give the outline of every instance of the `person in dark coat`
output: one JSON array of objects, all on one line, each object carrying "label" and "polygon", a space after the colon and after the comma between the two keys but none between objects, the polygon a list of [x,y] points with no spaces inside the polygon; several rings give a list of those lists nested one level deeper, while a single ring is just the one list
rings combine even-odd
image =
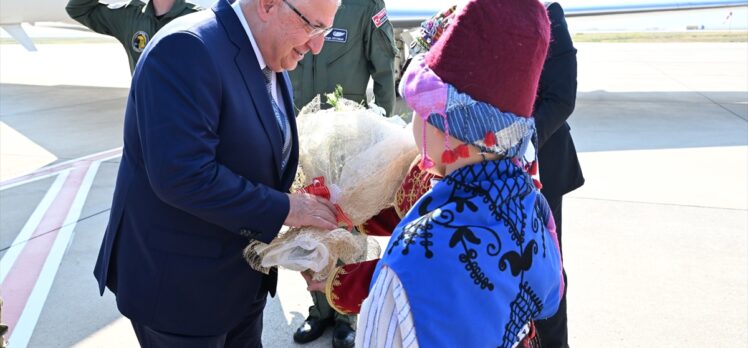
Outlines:
[{"label": "person in dark coat", "polygon": [[[540,176],[543,187],[541,191],[548,201],[554,217],[558,239],[563,255],[562,230],[562,196],[583,185],[584,180],[567,120],[574,111],[577,87],[577,67],[576,52],[565,19],[562,7],[557,2],[545,3],[551,24],[551,40],[548,53],[540,79],[538,94],[535,104],[534,111],[538,140]],[[543,347],[568,347],[567,315],[566,310],[566,294],[564,293],[557,313],[550,318],[535,322]]]}]

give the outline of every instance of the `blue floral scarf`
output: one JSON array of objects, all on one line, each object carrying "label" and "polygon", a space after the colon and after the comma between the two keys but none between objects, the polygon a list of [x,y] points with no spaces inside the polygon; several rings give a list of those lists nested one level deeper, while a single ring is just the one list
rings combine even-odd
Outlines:
[{"label": "blue floral scarf", "polygon": [[545,199],[534,185],[530,176],[512,158],[480,163],[458,169],[438,183],[414,205],[394,231],[384,255],[374,272],[373,285],[382,267],[387,266],[394,270],[405,288],[413,317],[419,345],[423,347],[512,347],[519,339],[518,334],[529,321],[549,317],[556,312],[563,290],[562,265],[552,215]]}]

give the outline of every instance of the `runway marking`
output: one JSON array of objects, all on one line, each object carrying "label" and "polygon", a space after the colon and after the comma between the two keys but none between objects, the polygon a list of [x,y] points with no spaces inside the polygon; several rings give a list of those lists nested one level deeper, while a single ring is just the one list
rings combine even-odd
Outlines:
[{"label": "runway marking", "polygon": [[3,190],[15,187],[53,176],[71,168],[77,164],[86,161],[90,162],[99,161],[104,161],[119,157],[122,155],[122,147],[116,148],[89,155],[64,162],[39,169],[35,171],[18,177],[2,181],[0,181],[0,190]]},{"label": "runway marking", "polygon": [[47,211],[59,192],[63,184],[68,177],[69,171],[61,172],[27,221],[6,252],[0,260],[0,285],[4,282],[5,278],[28,240],[36,229],[44,215]]},{"label": "runway marking", "polygon": [[[85,160],[71,165],[69,172],[61,175],[63,183],[47,208],[27,242],[18,245],[23,245],[21,252],[15,250],[16,255],[14,260],[4,261],[5,266],[10,266],[0,286],[5,302],[3,318],[9,326],[8,336],[14,347],[24,347],[28,344],[66,250],[69,244],[101,161],[90,162]],[[30,217],[28,224],[34,225]]]},{"label": "runway marking", "polygon": [[604,202],[621,203],[631,204],[648,205],[666,207],[687,208],[706,209],[728,211],[732,211],[743,212],[748,211],[748,209],[742,208],[723,207],[702,205],[661,202],[636,200],[616,199],[610,198],[588,197],[574,195],[565,199],[583,200]]}]

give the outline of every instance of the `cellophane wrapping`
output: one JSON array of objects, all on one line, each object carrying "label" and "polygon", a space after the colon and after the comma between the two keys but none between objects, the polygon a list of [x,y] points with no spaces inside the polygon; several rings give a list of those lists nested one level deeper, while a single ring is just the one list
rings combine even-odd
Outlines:
[{"label": "cellophane wrapping", "polygon": [[[331,193],[331,201],[339,206],[354,226],[362,224],[393,204],[395,195],[417,152],[411,130],[398,118],[385,118],[368,109],[347,100],[338,101],[336,109],[320,110],[319,99],[315,100],[303,109],[297,119],[299,139],[299,166],[293,190],[298,190],[311,184],[314,178],[323,177],[326,185]],[[244,250],[245,257],[254,269],[267,273],[271,267],[278,266],[297,271],[310,271],[315,280],[326,279],[338,262],[350,263],[378,257],[380,248],[375,241],[357,233],[352,233],[344,228],[326,231],[310,227],[297,227],[282,231],[269,245],[255,240]]]}]

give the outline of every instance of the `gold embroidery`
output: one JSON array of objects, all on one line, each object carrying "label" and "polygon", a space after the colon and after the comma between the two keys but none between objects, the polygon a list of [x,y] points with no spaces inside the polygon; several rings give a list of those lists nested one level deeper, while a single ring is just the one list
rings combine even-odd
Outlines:
[{"label": "gold embroidery", "polygon": [[325,294],[328,302],[330,306],[334,310],[342,314],[353,314],[352,312],[341,308],[336,304],[340,299],[338,295],[334,293],[334,289],[342,285],[342,284],[339,278],[340,275],[344,275],[349,273],[342,266],[336,268],[328,278],[325,287]]},{"label": "gold embroidery", "polygon": [[[395,209],[398,216],[402,219],[415,202],[426,192],[430,189],[430,180],[434,176],[425,171],[420,170],[414,167],[406,177],[403,183],[396,193],[395,202]],[[410,186],[406,192],[403,187]],[[406,207],[407,211],[401,211]]]}]

